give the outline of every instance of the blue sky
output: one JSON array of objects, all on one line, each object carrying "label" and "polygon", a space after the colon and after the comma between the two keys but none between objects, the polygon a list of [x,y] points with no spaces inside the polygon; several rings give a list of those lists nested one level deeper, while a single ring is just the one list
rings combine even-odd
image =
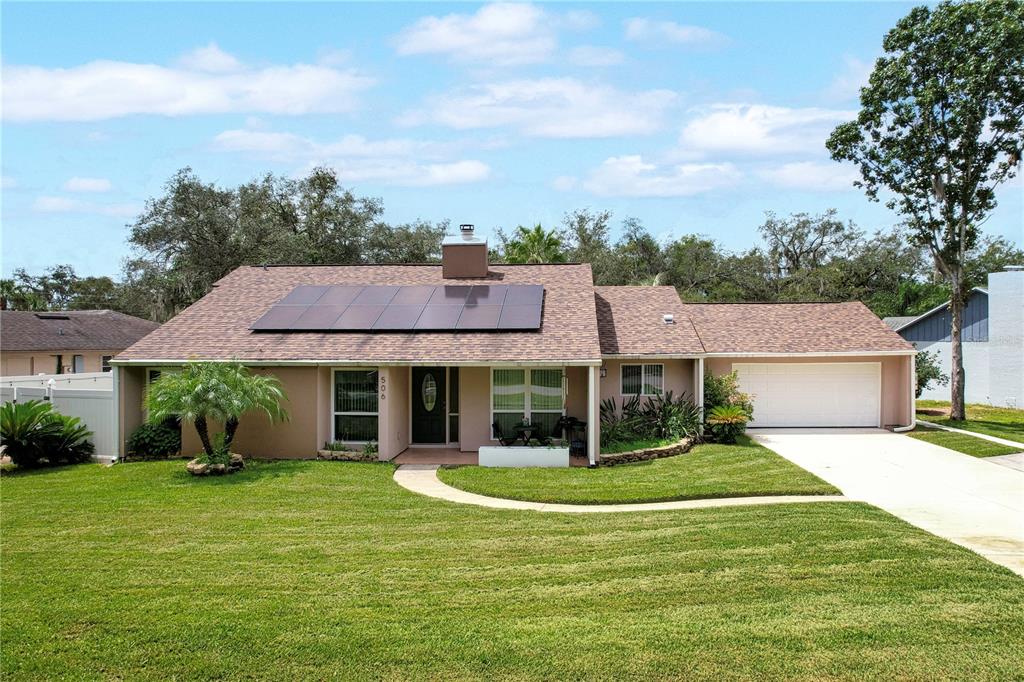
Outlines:
[{"label": "blue sky", "polygon": [[[895,217],[850,186],[853,171],[829,160],[822,143],[832,127],[856,111],[856,91],[880,50],[882,36],[912,5],[899,3],[782,3],[315,4],[30,4],[2,4],[3,111],[2,136],[2,272],[69,262],[83,275],[116,275],[128,253],[126,224],[177,169],[190,165],[204,179],[232,186],[269,171],[292,176],[319,164],[332,166],[355,193],[383,197],[387,220],[474,222],[482,232],[538,222],[553,227],[567,210],[584,207],[613,210],[616,222],[635,215],[661,240],[691,232],[710,235],[732,250],[752,245],[764,213],[819,212],[832,206],[867,230],[890,226]],[[984,228],[1022,244],[1022,191],[1018,181],[999,192],[1000,206]]]}]

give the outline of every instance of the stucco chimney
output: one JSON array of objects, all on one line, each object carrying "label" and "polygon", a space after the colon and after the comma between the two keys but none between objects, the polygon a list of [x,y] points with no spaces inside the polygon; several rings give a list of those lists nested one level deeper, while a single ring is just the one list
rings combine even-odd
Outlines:
[{"label": "stucco chimney", "polygon": [[486,240],[478,237],[474,234],[474,226],[470,224],[462,224],[459,228],[461,234],[446,236],[442,243],[442,270],[444,278],[485,278],[488,273],[488,252]]}]

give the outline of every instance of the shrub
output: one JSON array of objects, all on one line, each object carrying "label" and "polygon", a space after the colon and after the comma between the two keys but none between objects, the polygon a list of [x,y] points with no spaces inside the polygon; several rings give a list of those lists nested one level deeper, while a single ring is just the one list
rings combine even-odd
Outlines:
[{"label": "shrub", "polygon": [[684,396],[675,399],[671,390],[656,397],[649,399],[642,409],[642,414],[645,425],[651,433],[647,434],[659,438],[667,438],[676,440],[697,434],[700,426],[700,413],[695,404]]},{"label": "shrub", "polygon": [[713,408],[707,418],[707,425],[715,441],[722,443],[735,443],[738,436],[744,433],[750,417],[743,407],[736,405],[720,405]]},{"label": "shrub", "polygon": [[738,406],[746,412],[748,419],[753,416],[753,406],[749,395],[740,391],[736,371],[716,376],[705,372],[704,381],[704,409],[705,415],[709,415],[714,408],[720,406]]},{"label": "shrub", "polygon": [[363,454],[367,456],[376,456],[378,453],[378,446],[376,441],[371,440],[364,444],[363,450]]},{"label": "shrub", "polygon": [[55,411],[51,403],[43,401],[28,401],[23,403],[8,402],[0,406],[0,437],[3,441],[6,453],[17,466],[28,468],[35,467],[44,463],[53,464],[64,462],[73,463],[87,461],[94,453],[94,446],[90,439],[93,434],[79,419],[63,415]]},{"label": "shrub", "polygon": [[938,362],[938,352],[919,351],[915,357],[916,382],[916,392],[915,397],[920,398],[924,390],[933,382],[938,386],[946,386],[949,382],[949,377],[941,371]]},{"label": "shrub", "polygon": [[624,401],[620,412],[614,398],[608,398],[602,401],[600,412],[602,446],[639,440],[666,439],[677,439],[697,434],[700,423],[700,414],[693,402],[683,395],[676,399],[670,391],[653,398],[643,399],[638,396],[631,397]]},{"label": "shrub", "polygon": [[350,451],[350,447],[342,441],[334,441],[332,442],[325,442],[323,449],[328,451],[337,452],[343,452]]},{"label": "shrub", "polygon": [[129,456],[143,458],[164,458],[177,454],[181,448],[181,435],[180,426],[176,420],[169,419],[159,423],[144,423],[135,430],[130,437],[127,444],[127,452]]}]

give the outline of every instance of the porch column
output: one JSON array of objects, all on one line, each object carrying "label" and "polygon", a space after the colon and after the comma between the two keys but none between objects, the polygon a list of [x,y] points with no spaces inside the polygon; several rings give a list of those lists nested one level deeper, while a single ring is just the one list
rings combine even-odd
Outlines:
[{"label": "porch column", "polygon": [[598,457],[599,439],[599,402],[600,404],[598,373],[600,368],[596,366],[588,366],[588,386],[587,403],[588,407],[587,424],[587,452],[590,466],[596,466]]},{"label": "porch column", "polygon": [[703,428],[704,416],[703,412],[704,398],[704,358],[700,356],[697,361],[695,376],[696,385],[694,393],[697,407],[700,414],[699,434],[703,435]]}]

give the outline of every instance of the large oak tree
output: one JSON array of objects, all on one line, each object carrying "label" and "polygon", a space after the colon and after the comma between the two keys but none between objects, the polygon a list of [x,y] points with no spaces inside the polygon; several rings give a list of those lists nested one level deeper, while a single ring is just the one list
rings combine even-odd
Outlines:
[{"label": "large oak tree", "polygon": [[901,214],[917,242],[928,249],[937,270],[948,280],[951,289],[952,393],[951,418],[965,418],[961,326],[968,288],[967,257],[980,238],[979,226],[996,206],[995,187],[1015,176],[1021,155],[1024,108],[1024,4],[1017,0],[994,0],[986,2],[943,3],[933,8],[916,7],[883,38],[884,55],[877,60],[867,86],[861,89],[858,119],[836,127],[826,144],[834,159],[856,163],[863,179],[857,183],[873,201],[886,192],[886,205]]}]

